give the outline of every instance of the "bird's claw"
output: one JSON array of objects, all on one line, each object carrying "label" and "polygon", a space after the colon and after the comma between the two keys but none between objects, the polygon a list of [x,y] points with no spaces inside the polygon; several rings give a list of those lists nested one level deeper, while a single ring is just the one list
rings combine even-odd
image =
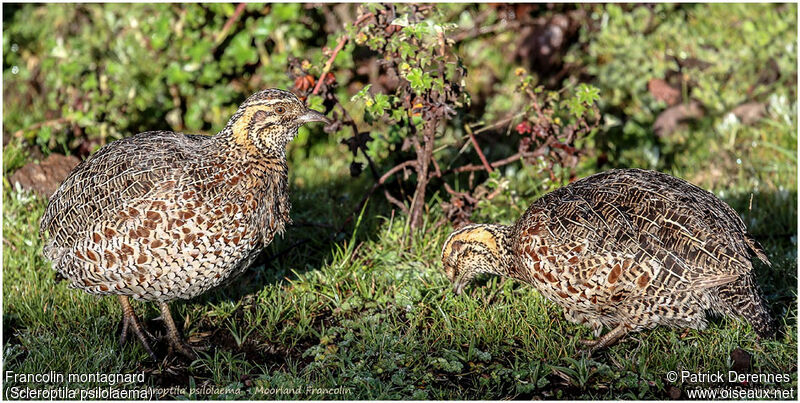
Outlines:
[{"label": "bird's claw", "polygon": [[174,351],[185,357],[193,360],[197,358],[197,353],[196,355],[195,349],[199,350],[203,350],[203,348],[197,348],[193,347],[186,343],[181,341],[174,342],[170,341],[168,349],[168,355],[172,355]]}]

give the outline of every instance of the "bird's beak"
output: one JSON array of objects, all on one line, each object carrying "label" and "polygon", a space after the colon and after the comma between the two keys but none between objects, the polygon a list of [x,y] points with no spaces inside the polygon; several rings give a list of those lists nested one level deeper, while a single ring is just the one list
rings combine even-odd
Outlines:
[{"label": "bird's beak", "polygon": [[308,109],[306,113],[299,118],[302,123],[317,122],[323,122],[327,125],[333,122],[323,114],[317,111],[310,109]]}]

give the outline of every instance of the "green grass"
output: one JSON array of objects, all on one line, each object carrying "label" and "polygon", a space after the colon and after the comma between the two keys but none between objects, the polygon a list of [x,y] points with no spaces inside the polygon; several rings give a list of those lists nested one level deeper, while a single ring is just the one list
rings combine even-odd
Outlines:
[{"label": "green grass", "polygon": [[[461,296],[455,296],[440,269],[439,250],[451,226],[433,226],[442,216],[437,195],[430,202],[424,230],[405,240],[403,215],[392,215],[379,196],[372,200],[356,225],[341,233],[332,234],[356,203],[367,180],[352,181],[337,174],[345,170],[333,138],[327,146],[292,161],[294,227],[268,247],[267,254],[278,257],[253,268],[228,285],[196,299],[172,303],[173,314],[187,339],[206,348],[193,363],[172,359],[154,364],[136,342],[119,348],[116,339],[121,312],[114,298],[98,298],[54,282],[54,273],[41,256],[42,243],[35,228],[47,202],[4,186],[3,229],[4,369],[22,373],[117,373],[144,372],[147,386],[223,386],[242,393],[200,395],[184,391],[188,398],[460,399],[469,398],[659,398],[668,397],[667,371],[726,372],[731,368],[731,352],[738,347],[752,354],[753,373],[789,373],[792,381],[779,387],[797,389],[797,316],[796,155],[753,152],[747,164],[719,165],[724,175],[708,175],[709,161],[689,156],[672,171],[712,189],[740,212],[754,235],[763,243],[774,266],[756,265],[758,279],[782,327],[776,340],[758,340],[749,325],[732,319],[714,319],[706,330],[686,333],[662,327],[629,335],[624,341],[589,358],[582,354],[577,339],[591,337],[589,329],[566,322],[561,309],[524,284],[482,277]],[[540,185],[531,179],[540,175],[531,168],[505,173],[511,190],[476,212],[474,219],[510,223],[531,200],[556,184]],[[134,307],[156,335],[164,334],[155,305],[135,302]],[[728,150],[719,150],[725,157],[770,129],[768,123],[758,130],[745,130]],[[340,394],[325,394],[313,388],[339,388]],[[325,186],[318,178],[328,174],[335,182]],[[275,395],[268,391],[278,386],[291,392]],[[69,388],[97,387],[93,384],[72,383]],[[156,342],[157,352],[164,356],[164,342]],[[775,131],[784,139],[791,127]],[[7,389],[24,383],[6,382]],[[138,383],[115,388],[139,388]],[[678,388],[699,386],[678,383]]]},{"label": "green grass", "polygon": [[[98,298],[55,282],[55,273],[42,256],[37,227],[47,201],[13,189],[7,178],[38,154],[29,147],[39,145],[45,153],[79,148],[79,141],[113,139],[128,132],[185,125],[193,131],[220,128],[236,107],[232,102],[252,85],[291,85],[285,69],[290,55],[308,59],[315,65],[329,58],[319,47],[333,47],[338,35],[315,35],[328,18],[293,4],[269,9],[250,5],[225,39],[217,35],[236,7],[227,3],[207,8],[162,6],[170,13],[126,7],[11,7],[5,46],[5,136],[22,130],[3,147],[3,370],[23,374],[145,373],[145,383],[116,384],[113,389],[180,386],[161,398],[370,399],[504,399],[508,398],[655,399],[704,385],[667,382],[667,372],[726,373],[734,363],[731,354],[739,348],[752,354],[752,374],[790,373],[790,381],[777,385],[750,385],[794,389],[797,398],[797,158],[796,7],[778,5],[765,7],[684,5],[582,7],[592,22],[560,5],[551,12],[587,22],[565,57],[567,75],[540,79],[570,85],[587,80],[599,88],[604,122],[599,132],[579,141],[583,155],[577,174],[583,176],[611,167],[657,168],[711,190],[739,212],[749,229],[766,249],[773,267],[754,262],[757,278],[781,329],[775,340],[758,340],[747,323],[718,317],[702,332],[658,328],[629,335],[620,343],[589,357],[581,353],[578,339],[592,337],[587,328],[567,322],[561,309],[525,284],[482,276],[458,297],[440,270],[439,251],[452,226],[443,223],[440,204],[449,195],[430,191],[423,230],[407,239],[405,216],[392,210],[378,191],[355,224],[344,221],[373,182],[367,169],[357,180],[346,175],[353,156],[335,137],[318,128],[303,128],[288,150],[294,226],[265,249],[268,258],[228,284],[193,300],[172,302],[172,312],[186,339],[205,348],[193,362],[174,357],[155,363],[135,340],[121,348],[117,342],[121,312],[114,297]],[[537,57],[516,56],[521,30],[501,27],[514,21],[506,8],[439,6],[447,16],[430,20],[455,23],[463,30],[479,23],[491,31],[455,45],[469,73],[465,81],[473,105],[444,129],[446,137],[460,132],[461,124],[492,123],[519,109],[516,70]],[[532,201],[559,186],[540,167],[511,164],[498,170],[487,186],[505,186],[497,198],[480,204],[471,218],[476,222],[512,223]],[[699,100],[707,111],[704,118],[688,121],[668,136],[654,136],[651,125],[667,105],[648,92],[648,79],[677,79],[680,72],[684,100]],[[347,101],[364,77],[358,68],[368,55],[346,46],[331,71],[340,80],[336,92],[363,131],[367,126],[357,105]],[[489,159],[503,158],[515,151],[513,123],[509,132],[480,138]],[[766,117],[746,126],[725,114],[746,100],[766,103]],[[134,308],[157,338],[165,334],[156,305],[133,301]],[[44,384],[11,380],[3,383],[5,398],[13,387],[62,387],[77,390],[104,386],[97,383]],[[443,169],[477,158],[467,140],[462,154],[440,160]],[[370,150],[381,171],[385,149],[373,142]],[[35,125],[60,116],[71,121],[68,127]],[[203,69],[182,69],[188,58],[202,60]],[[199,393],[188,389],[206,385],[230,390]],[[253,35],[259,62],[248,61],[255,51],[245,46]],[[166,356],[164,340],[154,343],[157,354]],[[459,191],[467,181],[446,178]],[[474,184],[487,178],[477,171]],[[139,36],[153,40],[140,47]],[[31,15],[44,24],[28,24]],[[535,15],[552,15],[541,7]]]}]

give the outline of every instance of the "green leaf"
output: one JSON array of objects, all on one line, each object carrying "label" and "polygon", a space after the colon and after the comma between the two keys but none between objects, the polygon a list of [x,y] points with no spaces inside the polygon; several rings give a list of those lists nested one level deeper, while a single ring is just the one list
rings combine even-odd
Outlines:
[{"label": "green leaf", "polygon": [[150,44],[154,49],[159,50],[165,48],[169,42],[169,38],[172,33],[170,14],[165,14],[156,20],[156,22],[153,27],[153,31],[150,36]]},{"label": "green leaf", "polygon": [[352,102],[363,101],[369,98],[370,98],[369,91],[370,87],[371,89],[371,84],[369,84],[365,86],[359,91],[351,97],[350,101]]},{"label": "green leaf", "polygon": [[586,108],[581,101],[579,97],[575,96],[565,100],[566,105],[572,115],[576,117],[580,117],[585,112]]},{"label": "green leaf", "polygon": [[183,70],[179,63],[174,60],[167,68],[165,72],[168,85],[169,84],[178,84],[187,83],[191,77],[191,74]]},{"label": "green leaf", "polygon": [[323,105],[324,100],[321,96],[317,95],[310,95],[307,100],[307,104],[309,108],[315,110],[320,111],[324,110],[324,106]]},{"label": "green leaf", "polygon": [[373,105],[369,106],[368,111],[375,116],[382,116],[385,110],[390,108],[391,106],[388,95],[381,93],[375,94]]},{"label": "green leaf", "polygon": [[37,143],[41,145],[45,145],[49,142],[52,135],[52,129],[49,127],[45,126],[45,127],[40,128],[37,134]]},{"label": "green leaf", "polygon": [[213,47],[213,43],[208,40],[200,40],[195,43],[187,50],[186,54],[190,57],[192,61],[200,62],[212,55],[210,54]]},{"label": "green leaf", "polygon": [[432,81],[433,81],[431,77],[423,72],[420,68],[412,68],[410,72],[407,74],[406,79],[409,81],[410,85],[415,91],[418,94],[431,88]]},{"label": "green leaf", "polygon": [[184,123],[187,128],[194,130],[198,130],[202,128],[203,124],[203,106],[200,102],[196,102],[188,104],[186,112],[184,118]]},{"label": "green leaf", "polygon": [[394,19],[391,23],[391,25],[396,25],[404,27],[406,27],[410,25],[408,19],[408,14],[404,14],[399,17]]},{"label": "green leaf", "polygon": [[238,66],[242,66],[254,63],[258,61],[258,54],[254,46],[252,46],[252,37],[249,32],[243,31],[236,35],[231,41],[229,45],[225,50],[224,54],[232,58]]},{"label": "green leaf", "polygon": [[222,75],[220,69],[219,64],[215,63],[208,63],[204,65],[201,74],[198,80],[199,83],[205,85],[212,85],[219,81]]},{"label": "green leaf", "polygon": [[413,57],[419,49],[418,47],[407,41],[401,41],[399,47],[400,45],[400,54],[403,59],[406,60],[411,56]]},{"label": "green leaf", "polygon": [[277,19],[287,21],[292,21],[298,18],[302,11],[301,5],[296,3],[280,3],[273,5],[272,13]]},{"label": "green leaf", "polygon": [[582,82],[578,87],[576,91],[576,95],[579,101],[585,105],[591,105],[600,99],[600,93],[599,89],[591,85],[588,85]]},{"label": "green leaf", "polygon": [[391,115],[391,119],[395,120],[397,122],[402,122],[405,115],[405,114],[403,109],[393,109]]},{"label": "green leaf", "polygon": [[81,85],[81,88],[85,91],[90,91],[96,89],[98,85],[97,79],[95,74],[89,74],[86,79]]}]

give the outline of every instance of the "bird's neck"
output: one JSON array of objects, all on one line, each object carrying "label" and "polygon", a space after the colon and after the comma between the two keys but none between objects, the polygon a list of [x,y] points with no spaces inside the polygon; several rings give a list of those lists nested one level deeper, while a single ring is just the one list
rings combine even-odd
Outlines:
[{"label": "bird's neck", "polygon": [[494,236],[497,247],[497,251],[495,255],[497,259],[497,268],[498,272],[496,274],[524,282],[530,282],[529,273],[519,263],[515,257],[513,239],[514,225],[491,225],[490,228]]},{"label": "bird's neck", "polygon": [[469,238],[472,241],[476,241],[481,244],[491,258],[486,268],[489,273],[497,275],[513,277],[515,272],[511,253],[512,247],[511,236],[512,226],[492,224],[479,225],[475,230],[470,231]]},{"label": "bird's neck", "polygon": [[230,132],[223,131],[214,137],[217,149],[208,156],[213,161],[209,165],[215,172],[213,178],[220,178],[212,186],[223,186],[226,197],[245,203],[255,203],[247,219],[254,228],[260,228],[260,242],[269,243],[275,233],[281,233],[287,223],[291,222],[289,212],[291,207],[288,185],[288,170],[284,149],[266,150],[245,147],[235,141]]},{"label": "bird's neck", "polygon": [[214,146],[208,147],[209,151],[218,162],[217,166],[227,171],[231,174],[241,178],[241,185],[250,188],[286,188],[288,169],[286,161],[285,148],[281,147],[269,148],[260,148],[250,145],[237,142],[233,132],[227,128],[213,137]]},{"label": "bird's neck", "polygon": [[493,225],[493,230],[497,244],[497,270],[499,275],[516,279],[519,279],[520,270],[517,270],[514,262],[513,255],[512,232],[514,227],[510,225]]},{"label": "bird's neck", "polygon": [[282,161],[285,166],[286,158],[286,149],[289,140],[293,137],[288,134],[285,136],[276,136],[276,140],[268,142],[262,141],[254,141],[240,131],[235,131],[232,127],[226,126],[223,130],[214,136],[214,139],[217,143],[217,148],[229,157],[242,161],[263,160],[275,160]]}]

